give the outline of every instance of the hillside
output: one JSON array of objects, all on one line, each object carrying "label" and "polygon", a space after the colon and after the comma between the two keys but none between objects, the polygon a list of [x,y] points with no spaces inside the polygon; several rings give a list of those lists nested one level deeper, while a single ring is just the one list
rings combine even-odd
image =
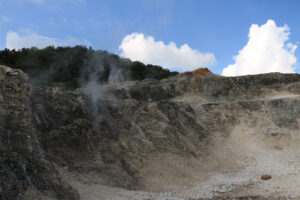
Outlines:
[{"label": "hillside", "polygon": [[[0,148],[0,199],[165,199],[296,199],[300,197],[299,187],[300,153],[299,147],[300,107],[300,75],[273,73],[249,76],[233,77],[211,76],[175,76],[161,80],[146,79],[141,81],[127,81],[102,85],[86,85],[75,90],[66,90],[61,87],[40,86],[29,87],[27,75],[22,72],[1,65],[0,70]],[[260,176],[268,174],[273,178],[263,181]]]},{"label": "hillside", "polygon": [[69,47],[54,47],[50,46],[41,50],[34,47],[30,48],[24,48],[20,50],[12,50],[6,49],[0,52],[0,64],[14,68],[23,70],[29,76],[30,84],[34,86],[40,85],[57,86],[73,89],[86,85],[92,82],[98,84],[113,83],[118,81],[152,79],[156,79],[158,80],[179,74],[176,72],[172,72],[159,66],[151,65],[146,65],[138,61],[133,62],[128,59],[122,58],[117,55],[106,52],[108,51],[95,50],[81,46]]}]

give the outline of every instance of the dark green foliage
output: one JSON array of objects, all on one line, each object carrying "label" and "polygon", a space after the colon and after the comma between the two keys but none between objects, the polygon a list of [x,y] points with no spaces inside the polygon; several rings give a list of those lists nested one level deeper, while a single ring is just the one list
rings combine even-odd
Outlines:
[{"label": "dark green foliage", "polygon": [[146,78],[161,79],[176,75],[178,72],[172,72],[159,66],[150,65],[146,65],[140,62],[133,62],[128,59],[122,58],[117,55],[108,53],[109,52],[98,50],[96,51],[92,49],[81,46],[69,47],[56,47],[50,46],[41,50],[34,47],[30,48],[24,48],[20,50],[10,50],[6,49],[0,52],[0,64],[9,66],[15,68],[21,69],[29,75],[31,84],[36,85],[62,85],[69,88],[75,88],[85,84],[92,80],[101,83],[106,83],[110,81],[137,80],[142,80]]}]

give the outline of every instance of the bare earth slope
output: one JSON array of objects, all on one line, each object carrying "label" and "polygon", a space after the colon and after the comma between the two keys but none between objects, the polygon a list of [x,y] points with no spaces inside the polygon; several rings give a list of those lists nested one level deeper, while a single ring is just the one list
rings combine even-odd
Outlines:
[{"label": "bare earth slope", "polygon": [[[16,85],[14,94],[22,94],[22,103],[17,102],[14,96],[11,102],[28,106],[27,116],[14,117],[0,123],[0,128],[16,121],[27,120],[30,128],[30,144],[35,144],[42,155],[38,158],[40,165],[49,169],[42,177],[50,182],[48,188],[40,187],[40,182],[27,183],[24,174],[33,180],[36,175],[20,169],[20,178],[24,183],[21,189],[13,190],[21,199],[40,198],[56,199],[63,198],[59,194],[75,194],[72,198],[91,199],[227,199],[299,199],[300,173],[300,74],[289,74],[271,73],[261,75],[237,77],[176,77],[160,81],[150,80],[90,88],[82,88],[75,91],[66,91],[59,88],[32,88],[30,93],[23,93],[22,85]],[[52,178],[47,177],[56,173],[57,187],[69,189],[53,190]],[[29,147],[25,146],[20,154],[22,159],[26,158]],[[260,180],[265,173],[273,177],[269,180]],[[1,114],[7,110],[4,103],[0,103]],[[8,141],[2,130],[1,142]],[[8,145],[7,153],[18,147]],[[17,173],[19,168],[9,168],[13,173]],[[11,134],[18,134],[15,130],[9,127]],[[6,195],[1,185],[0,195]],[[0,90],[2,97],[8,90]],[[19,135],[27,134],[23,128]],[[25,136],[19,141],[28,141]],[[35,170],[35,165],[31,165],[30,170]],[[80,197],[75,196],[77,190]],[[19,109],[12,108],[12,112]]]}]

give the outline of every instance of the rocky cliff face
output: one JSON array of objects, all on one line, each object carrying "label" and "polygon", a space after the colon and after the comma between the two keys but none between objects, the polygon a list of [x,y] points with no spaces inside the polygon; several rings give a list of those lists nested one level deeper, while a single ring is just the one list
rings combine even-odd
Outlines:
[{"label": "rocky cliff face", "polygon": [[[20,71],[14,71],[1,65],[0,114],[1,147],[0,167],[1,182],[0,199],[32,199],[37,198],[70,199],[223,199],[251,198],[256,199],[295,198],[299,196],[296,178],[300,169],[299,149],[300,103],[300,75],[274,73],[262,75],[224,78],[216,76],[202,77],[176,77],[160,81],[127,82],[120,85],[112,85],[68,91],[58,88],[28,88],[26,76]],[[272,179],[264,181],[259,178],[265,174],[270,174]]]},{"label": "rocky cliff face", "polygon": [[20,199],[24,198],[26,190],[30,190],[43,192],[47,192],[50,197],[61,199],[80,199],[77,191],[73,190],[70,185],[62,181],[53,165],[45,159],[44,152],[40,145],[32,121],[32,114],[31,107],[28,101],[29,95],[29,89],[27,77],[24,73],[19,70],[14,70],[4,66],[0,66],[0,141],[0,199]]}]

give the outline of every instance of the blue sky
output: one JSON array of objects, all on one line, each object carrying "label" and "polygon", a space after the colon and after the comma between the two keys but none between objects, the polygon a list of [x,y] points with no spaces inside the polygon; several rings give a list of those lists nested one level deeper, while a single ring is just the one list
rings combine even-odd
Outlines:
[{"label": "blue sky", "polygon": [[[195,59],[195,62],[186,63],[192,67],[181,68],[178,66],[171,68],[180,70],[191,69],[198,63],[208,66],[213,72],[221,74],[224,68],[236,62],[232,57],[238,55],[240,50],[244,48],[249,40],[248,36],[251,25],[256,24],[261,27],[270,19],[276,23],[276,27],[288,26],[285,32],[291,33],[287,41],[296,46],[300,40],[300,29],[299,18],[300,1],[294,0],[186,0],[109,0],[105,1],[101,0],[0,0],[0,49],[7,47],[8,33],[15,33],[9,41],[16,40],[15,38],[31,40],[36,38],[56,41],[57,45],[79,44],[90,45],[95,49],[107,50],[114,53],[127,56],[134,60],[135,52],[129,52],[125,49],[120,49],[123,39],[133,33],[138,33],[142,40],[147,40],[147,37],[152,37],[154,42],[161,41],[166,45],[173,41],[178,49],[186,43],[191,50],[196,51],[191,58],[186,52],[178,63],[185,66],[184,60]],[[290,56],[284,56],[276,63],[272,61],[272,55],[277,58],[279,50],[273,53],[269,60],[250,64],[262,68],[262,63],[269,65],[288,65],[293,68],[294,72],[300,73],[300,69],[297,62]],[[158,58],[152,62],[167,66],[177,64],[169,60],[176,59],[183,50],[178,50],[176,54],[166,53],[166,61]],[[250,61],[243,60],[230,71],[236,71],[240,65],[248,66]],[[300,52],[297,48],[295,51],[287,50],[296,58],[300,58]],[[132,42],[137,40],[138,35],[131,36],[131,45],[139,45],[139,42]],[[203,62],[199,61],[205,57],[199,57],[199,53],[210,53]],[[278,67],[278,71],[290,72],[291,68],[287,69],[283,67]],[[147,60],[144,54],[137,57],[151,63],[151,59]],[[170,47],[157,52],[169,52]],[[243,70],[247,73],[257,72],[254,70]],[[252,55],[249,50],[245,50],[245,55]],[[152,56],[153,48],[147,56]],[[147,46],[153,43],[147,41]],[[267,43],[264,47],[271,47]],[[254,55],[254,59],[261,59]],[[281,61],[285,59],[290,61]],[[269,71],[273,69],[264,69]]]}]

